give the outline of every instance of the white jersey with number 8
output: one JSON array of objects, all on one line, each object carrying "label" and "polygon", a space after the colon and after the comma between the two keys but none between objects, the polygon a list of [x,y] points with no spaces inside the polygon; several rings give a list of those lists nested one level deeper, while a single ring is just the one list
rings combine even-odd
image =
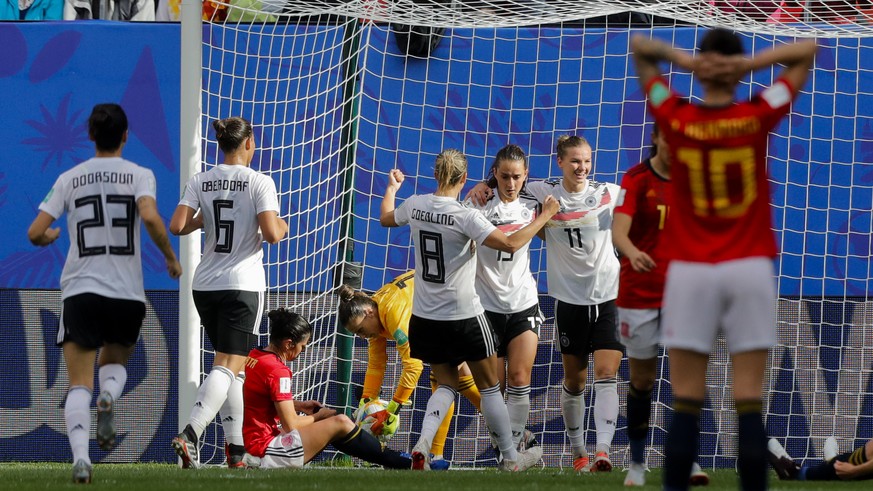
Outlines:
[{"label": "white jersey with number 8", "polygon": [[399,226],[409,224],[415,248],[416,283],[413,302],[413,315],[431,320],[457,320],[473,318],[485,312],[475,289],[476,258],[473,243],[480,245],[496,228],[477,210],[466,207],[456,199],[428,194],[411,196],[395,210],[394,217]]}]

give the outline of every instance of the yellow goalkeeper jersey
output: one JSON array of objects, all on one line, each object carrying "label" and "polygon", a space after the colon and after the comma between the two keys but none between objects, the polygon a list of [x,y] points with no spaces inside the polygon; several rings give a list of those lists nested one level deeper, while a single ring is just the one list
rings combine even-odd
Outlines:
[{"label": "yellow goalkeeper jersey", "polygon": [[412,312],[414,285],[414,271],[409,271],[399,276],[378,290],[372,297],[378,306],[379,317],[383,328],[379,335],[370,339],[368,343],[368,366],[363,389],[362,397],[373,398],[379,397],[387,363],[387,341],[394,340],[402,365],[402,373],[393,397],[394,401],[401,404],[407,401],[416,387],[423,368],[422,361],[411,357],[408,339],[408,327]]}]

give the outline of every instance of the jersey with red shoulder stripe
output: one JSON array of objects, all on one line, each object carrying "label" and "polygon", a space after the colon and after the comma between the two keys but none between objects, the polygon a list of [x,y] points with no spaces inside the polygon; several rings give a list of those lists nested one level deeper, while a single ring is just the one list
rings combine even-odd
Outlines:
[{"label": "jersey with red shoulder stripe", "polygon": [[693,104],[679,96],[669,88],[665,79],[658,76],[647,87],[648,99],[657,123],[670,147],[672,167],[671,174],[674,190],[671,217],[666,229],[670,242],[671,258],[685,261],[713,263],[748,257],[774,257],[777,251],[772,225],[766,164],[768,134],[789,110],[797,91],[783,78],[750,100],[717,107]]},{"label": "jersey with red shoulder stripe", "polygon": [[[530,271],[529,242],[513,254],[493,249],[483,245],[477,249],[477,292],[484,308],[488,311],[502,313],[515,313],[526,309],[538,303],[537,285]],[[510,235],[532,222],[536,218],[539,208],[536,198],[523,190],[515,201],[503,202],[495,192],[483,206],[470,205],[480,210],[489,221],[506,235]]]},{"label": "jersey with red shoulder stripe", "polygon": [[559,212],[545,225],[549,294],[560,301],[577,305],[593,305],[616,299],[618,290],[619,263],[612,242],[612,214],[620,189],[618,185],[590,180],[581,192],[569,192],[562,184],[562,179],[529,182],[526,188],[541,204],[548,195],[554,196],[560,205]]},{"label": "jersey with red shoulder stripe", "polygon": [[635,247],[649,255],[656,262],[656,267],[650,272],[636,272],[631,266],[628,258],[624,256],[620,258],[621,267],[618,297],[615,304],[622,308],[648,309],[661,308],[668,261],[665,249],[667,245],[661,244],[663,230],[668,220],[668,206],[672,187],[670,180],[660,175],[652,168],[650,160],[647,159],[630,168],[623,177],[619,200],[614,212],[625,214],[631,217],[631,225],[627,235]]}]

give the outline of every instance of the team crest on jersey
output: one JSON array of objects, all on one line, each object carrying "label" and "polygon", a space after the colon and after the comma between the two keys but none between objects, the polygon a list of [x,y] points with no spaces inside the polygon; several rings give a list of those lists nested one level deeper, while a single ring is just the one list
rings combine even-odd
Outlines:
[{"label": "team crest on jersey", "polygon": [[586,197],[584,201],[585,206],[592,208],[596,207],[598,203],[597,197],[593,195]]}]

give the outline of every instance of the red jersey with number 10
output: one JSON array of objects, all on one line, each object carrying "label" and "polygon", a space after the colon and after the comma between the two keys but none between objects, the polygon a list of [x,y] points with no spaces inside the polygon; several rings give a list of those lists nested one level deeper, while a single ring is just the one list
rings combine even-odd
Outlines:
[{"label": "red jersey with number 10", "polygon": [[656,268],[646,273],[634,271],[627,256],[620,257],[621,264],[618,295],[616,305],[623,308],[642,309],[661,308],[668,260],[665,253],[670,244],[660,244],[663,236],[662,232],[668,220],[668,208],[672,187],[670,181],[659,175],[652,168],[650,160],[646,160],[630,168],[622,179],[621,190],[614,214],[627,214],[632,220],[627,236],[636,248],[647,253],[656,262]]},{"label": "red jersey with number 10", "polygon": [[648,101],[656,120],[670,148],[672,165],[671,174],[674,189],[670,220],[665,231],[669,241],[670,258],[678,260],[713,263],[748,257],[774,257],[777,252],[772,226],[768,177],[766,166],[768,133],[788,111],[797,91],[783,78],[748,101],[717,107],[708,107],[692,104],[671,91],[663,77],[656,77],[647,86]]}]

